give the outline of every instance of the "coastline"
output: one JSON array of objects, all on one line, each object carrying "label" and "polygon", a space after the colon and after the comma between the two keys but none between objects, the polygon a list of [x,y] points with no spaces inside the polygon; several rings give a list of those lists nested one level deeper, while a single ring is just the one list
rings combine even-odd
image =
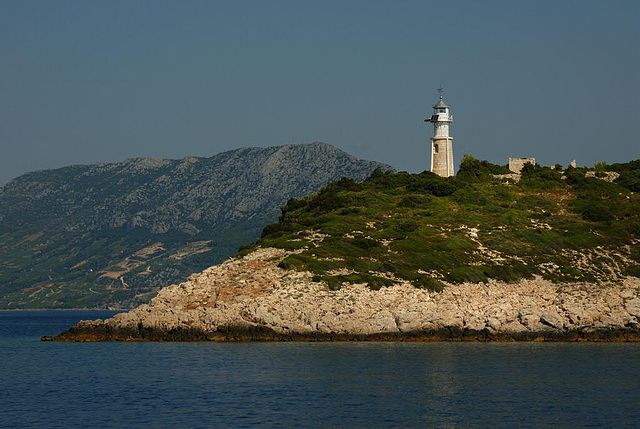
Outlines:
[{"label": "coastline", "polygon": [[42,341],[617,341],[640,341],[640,280],[628,277],[617,283],[555,283],[539,278],[525,279],[515,283],[500,282],[449,284],[440,292],[417,288],[409,283],[399,283],[373,290],[365,284],[349,284],[332,291],[322,282],[313,281],[312,273],[281,268],[278,263],[291,252],[272,248],[261,248],[243,257],[231,259],[193,275],[185,282],[163,288],[151,302],[103,320],[84,320],[56,337],[44,337]]},{"label": "coastline", "polygon": [[480,330],[469,330],[454,328],[444,328],[436,330],[395,333],[354,334],[344,333],[296,333],[283,334],[264,327],[253,327],[232,326],[221,327],[216,331],[205,331],[194,329],[178,329],[166,330],[141,328],[137,329],[102,329],[74,327],[56,336],[43,336],[40,341],[51,342],[102,342],[106,341],[123,342],[230,342],[263,341],[284,342],[294,341],[309,342],[431,342],[439,341],[458,342],[640,342],[640,329],[601,329],[590,331],[579,330],[559,331],[548,330],[535,332],[492,332],[488,329]]}]

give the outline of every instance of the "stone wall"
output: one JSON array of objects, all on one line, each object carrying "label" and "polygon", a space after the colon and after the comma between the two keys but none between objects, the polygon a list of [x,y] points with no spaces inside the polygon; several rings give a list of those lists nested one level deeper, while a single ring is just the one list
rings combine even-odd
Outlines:
[{"label": "stone wall", "polygon": [[509,161],[509,170],[515,173],[520,173],[525,164],[530,163],[535,165],[536,161],[535,158],[511,158],[510,156]]}]

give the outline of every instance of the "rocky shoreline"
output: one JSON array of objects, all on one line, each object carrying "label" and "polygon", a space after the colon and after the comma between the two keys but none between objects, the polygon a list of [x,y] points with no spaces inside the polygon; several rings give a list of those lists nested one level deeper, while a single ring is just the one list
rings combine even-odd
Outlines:
[{"label": "rocky shoreline", "polygon": [[598,341],[615,342],[640,341],[640,278],[629,277],[618,283],[602,284],[567,283],[558,285],[538,278],[513,284],[496,282],[448,285],[442,293],[419,289],[402,282],[373,291],[363,284],[348,285],[332,292],[323,282],[312,282],[312,274],[279,268],[277,263],[293,252],[265,247],[241,258],[234,258],[190,277],[187,282],[163,288],[150,303],[105,320],[83,321],[55,337],[42,337],[43,341],[403,341]]},{"label": "rocky shoreline", "polygon": [[125,342],[148,341],[173,342],[230,341],[277,341],[281,342],[294,341],[317,342],[344,341],[399,342],[425,342],[438,341],[467,342],[486,342],[490,341],[503,342],[528,341],[561,342],[640,342],[640,329],[602,329],[590,331],[557,331],[551,330],[535,332],[493,332],[487,329],[480,331],[455,328],[426,331],[395,333],[355,334],[339,333],[297,333],[283,334],[267,328],[237,326],[219,327],[217,331],[208,332],[194,329],[178,329],[167,330],[143,328],[139,329],[111,328],[105,326],[95,328],[75,327],[56,336],[46,336],[41,338],[42,341],[75,342],[95,342],[112,341]]}]

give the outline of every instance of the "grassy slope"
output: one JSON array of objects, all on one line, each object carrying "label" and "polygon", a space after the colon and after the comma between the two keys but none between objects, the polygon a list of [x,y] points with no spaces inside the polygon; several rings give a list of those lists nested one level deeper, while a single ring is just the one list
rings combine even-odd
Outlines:
[{"label": "grassy slope", "polygon": [[[494,178],[493,174],[507,173],[503,167],[465,157],[457,177],[444,179],[427,172],[414,175],[406,173],[377,173],[361,184],[346,179],[330,184],[316,195],[299,200],[291,200],[282,209],[281,221],[265,228],[262,239],[254,245],[242,249],[246,253],[255,245],[304,250],[285,259],[281,266],[313,271],[316,280],[326,281],[330,288],[339,288],[343,282],[367,282],[372,289],[391,284],[394,278],[409,280],[417,287],[440,289],[444,280],[450,282],[482,282],[490,278],[513,281],[538,275],[556,281],[590,281],[616,280],[622,275],[640,275],[640,194],[640,160],[625,164],[597,167],[620,172],[621,176],[613,184],[597,178],[584,177],[586,170],[569,169],[564,171],[538,167],[524,169],[521,182],[515,184]],[[327,235],[321,242],[313,241],[313,232]]]}]

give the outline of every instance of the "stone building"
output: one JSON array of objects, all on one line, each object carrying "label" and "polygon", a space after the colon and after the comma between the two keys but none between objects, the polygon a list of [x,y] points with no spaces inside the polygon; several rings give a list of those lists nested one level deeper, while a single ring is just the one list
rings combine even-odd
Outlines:
[{"label": "stone building", "polygon": [[534,165],[536,164],[536,162],[535,158],[511,158],[510,156],[509,161],[509,170],[515,173],[520,173],[525,164],[530,163]]},{"label": "stone building", "polygon": [[454,171],[453,154],[452,145],[453,139],[449,135],[449,124],[453,121],[453,117],[450,112],[450,106],[443,102],[442,88],[439,88],[440,98],[438,103],[433,106],[434,111],[432,115],[429,119],[425,119],[425,122],[430,122],[434,124],[434,134],[431,140],[431,162],[430,171],[440,176],[445,177],[454,176]]}]

